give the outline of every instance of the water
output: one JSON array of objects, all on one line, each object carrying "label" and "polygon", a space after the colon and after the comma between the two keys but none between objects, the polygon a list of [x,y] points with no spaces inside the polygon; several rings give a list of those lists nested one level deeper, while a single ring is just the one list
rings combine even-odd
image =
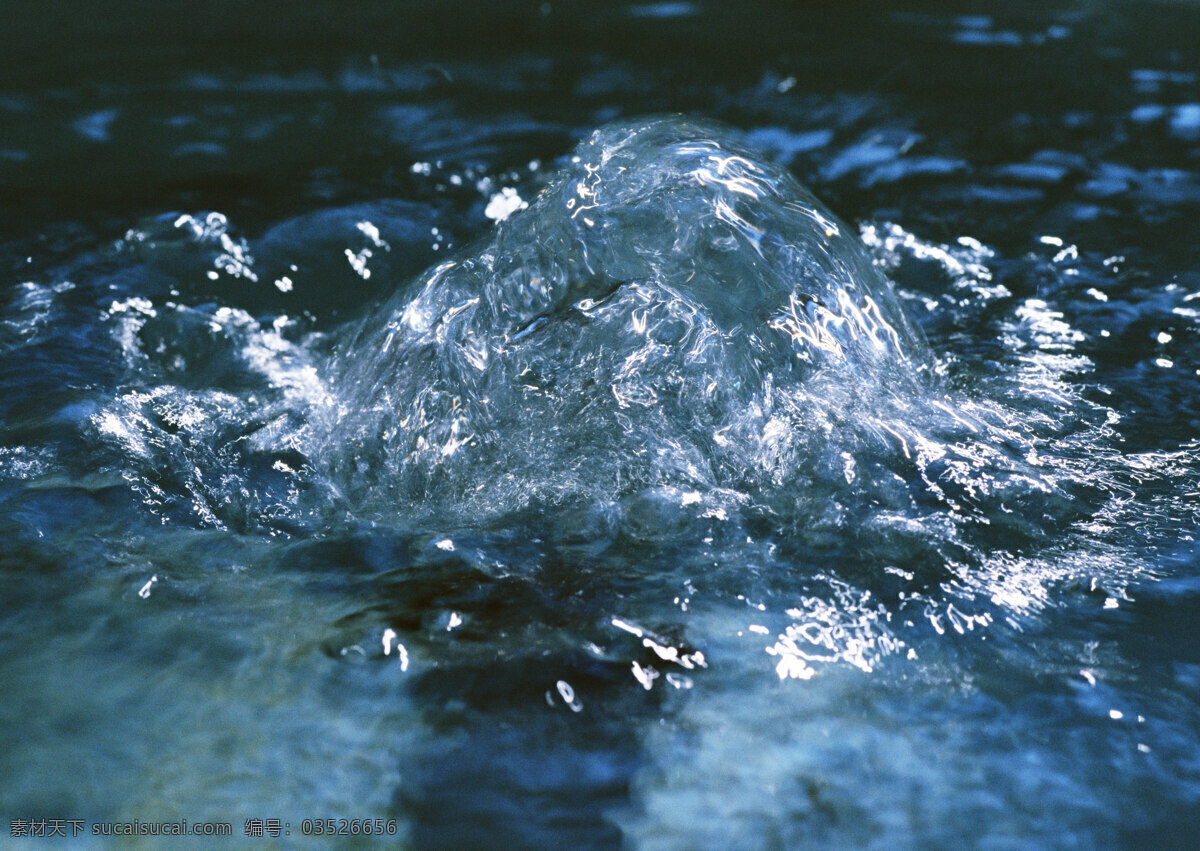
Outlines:
[{"label": "water", "polygon": [[305,818],[394,819],[395,840],[414,847],[1170,846],[1186,844],[1200,819],[1196,547],[1200,349],[1197,10],[1194,5],[917,3],[827,12],[690,3],[352,6],[282,16],[213,3],[200,10],[124,2],[102,21],[29,9],[2,39],[11,63],[1,80],[0,518],[2,727],[0,810],[9,819],[229,822],[242,842],[246,818],[278,818],[300,846]]}]

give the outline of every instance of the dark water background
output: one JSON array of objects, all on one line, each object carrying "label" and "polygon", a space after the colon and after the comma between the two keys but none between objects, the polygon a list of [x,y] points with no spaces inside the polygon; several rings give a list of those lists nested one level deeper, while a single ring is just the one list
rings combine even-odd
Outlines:
[{"label": "dark water background", "polygon": [[[302,818],[389,818],[412,847],[1186,846],[1200,826],[1200,584],[1196,556],[1200,402],[1200,7],[1191,3],[706,3],[107,3],[15,1],[0,32],[0,690],[0,813],[6,818],[227,821],[280,817],[298,836]],[[393,364],[381,359],[391,303],[402,310],[430,265],[487,251],[505,189],[530,202],[593,129],[614,120],[674,112],[725,121],[736,144],[792,172],[835,212],[894,282],[917,338],[902,349],[925,369],[901,375],[876,367],[811,385],[739,366],[737,346],[768,331],[723,326],[720,300],[699,300],[691,329],[716,326],[727,352],[704,372],[635,347],[620,299],[647,298],[630,322],[671,307],[659,291],[636,291],[521,330],[522,403],[426,463],[406,436],[455,441],[480,419],[467,394],[419,395],[459,380],[432,347]],[[670,408],[700,376],[729,389],[710,412]],[[499,246],[538,244],[537,208],[511,218]],[[697,437],[705,422],[733,429],[735,448]],[[388,430],[397,399],[426,420]],[[591,369],[612,378],[592,388],[573,379]],[[619,375],[617,355],[650,366]]]}]

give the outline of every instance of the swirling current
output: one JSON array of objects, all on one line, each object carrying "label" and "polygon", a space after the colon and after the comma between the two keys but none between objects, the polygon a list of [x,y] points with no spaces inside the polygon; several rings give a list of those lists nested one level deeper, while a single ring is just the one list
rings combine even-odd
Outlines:
[{"label": "swirling current", "polygon": [[[1200,816],[1200,678],[1195,657],[1197,495],[1195,249],[1186,241],[1160,249],[1131,215],[1168,229],[1194,213],[1198,193],[1190,170],[1157,171],[1047,148],[1015,164],[967,160],[964,151],[908,155],[924,138],[902,123],[937,120],[867,95],[811,94],[797,113],[771,104],[805,85],[803,75],[757,79],[735,97],[711,81],[693,116],[645,95],[645,76],[620,64],[582,70],[571,97],[600,99],[559,122],[468,110],[466,94],[426,97],[429,87],[470,85],[498,100],[551,84],[537,59],[511,60],[498,80],[469,63],[393,68],[374,57],[333,86],[383,99],[353,125],[407,145],[385,188],[347,191],[357,166],[316,154],[300,200],[274,212],[253,206],[261,184],[235,185],[228,208],[112,202],[75,223],[7,224],[5,302],[0,318],[0,566],[7,591],[0,605],[3,811],[13,820],[229,821],[240,838],[253,819],[277,819],[293,845],[313,818],[383,819],[387,842],[419,847],[1129,846],[1182,843]],[[187,116],[136,112],[137,86],[102,91],[71,126],[90,145],[106,145],[125,121],[206,130],[171,156],[220,161],[306,116],[318,126],[332,78],[310,70],[255,79],[189,78],[180,91],[219,95]],[[1035,50],[1087,30],[1086,18],[1054,17],[1045,28],[921,12],[892,23],[939,28],[960,50]],[[1150,112],[1122,111],[1122,128],[1155,123],[1194,154],[1194,103]],[[709,16],[703,3],[622,6],[628,31]],[[799,172],[860,214],[851,226],[800,182]],[[289,107],[237,106],[261,92],[285,93]],[[1016,148],[1028,125],[1015,122],[1001,144]],[[51,106],[0,102],[14,116]],[[175,202],[217,198],[188,188]],[[78,107],[70,88],[45,95]]]}]

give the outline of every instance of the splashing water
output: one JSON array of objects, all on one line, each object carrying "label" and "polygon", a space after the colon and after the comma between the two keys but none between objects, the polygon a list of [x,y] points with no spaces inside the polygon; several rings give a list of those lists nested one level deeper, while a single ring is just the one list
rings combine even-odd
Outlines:
[{"label": "splashing water", "polygon": [[856,409],[909,407],[925,355],[886,282],[848,230],[781,169],[761,164],[718,127],[667,119],[597,130],[528,209],[499,224],[494,239],[463,259],[446,261],[400,293],[341,347],[331,381],[343,390],[332,431],[333,478],[357,501],[382,516],[415,508],[489,516],[540,506],[634,500],[655,490],[711,494],[690,512],[715,510],[770,482],[778,485],[845,471],[844,449],[867,435]]},{"label": "splashing water", "polygon": [[[968,573],[1000,552],[1020,553],[1087,517],[1104,503],[1106,482],[1093,456],[1111,435],[1109,412],[1082,403],[1061,378],[1079,359],[1069,354],[1070,330],[1033,299],[1015,314],[1039,348],[1016,382],[1024,395],[1022,413],[957,392],[935,374],[924,343],[911,328],[889,283],[852,233],[783,170],[759,162],[730,132],[714,125],[668,118],[603,128],[587,140],[527,210],[498,225],[494,238],[462,258],[441,263],[396,296],[338,346],[329,375],[336,397],[314,454],[324,456],[329,478],[360,514],[381,521],[401,516],[447,525],[502,526],[523,514],[595,546],[627,539],[713,542],[701,527],[740,543],[751,528],[793,559],[846,549],[848,536],[857,550],[855,577],[873,587],[891,570],[931,585]],[[1052,433],[1066,429],[1077,433],[1067,452],[1054,452]],[[1027,404],[1043,396],[1054,414],[1032,418]]]}]

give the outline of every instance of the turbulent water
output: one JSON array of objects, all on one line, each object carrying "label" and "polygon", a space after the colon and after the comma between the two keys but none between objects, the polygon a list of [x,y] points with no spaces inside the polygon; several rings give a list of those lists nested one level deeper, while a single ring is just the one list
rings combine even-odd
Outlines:
[{"label": "turbulent water", "polygon": [[[725,32],[715,6],[665,2],[588,10],[630,44],[581,57],[562,48],[585,9],[514,5],[528,51],[499,59],[481,52],[489,27],[470,23],[465,48],[434,42],[428,56],[347,58],[337,38],[291,66],[284,47],[266,68],[216,48],[199,60],[183,49],[166,83],[134,55],[106,70],[84,51],[42,83],[14,75],[0,101],[0,175],[14,202],[3,216],[3,307],[0,313],[0,685],[0,811],[12,819],[225,822],[278,818],[301,846],[306,818],[394,819],[395,840],[416,847],[1140,846],[1184,843],[1200,820],[1200,657],[1196,656],[1200,258],[1189,229],[1199,205],[1197,72],[1102,24],[1123,6],[965,15],[929,3],[862,26],[751,5],[746,32]],[[1104,99],[1090,101],[1059,71],[1073,62],[1110,74]],[[639,58],[665,32],[691,47]],[[713,64],[683,80],[696,46],[710,46]],[[782,46],[803,22],[811,56]],[[1197,20],[1189,7],[1170,8],[1178,34]],[[849,216],[838,218],[796,176]]]}]

